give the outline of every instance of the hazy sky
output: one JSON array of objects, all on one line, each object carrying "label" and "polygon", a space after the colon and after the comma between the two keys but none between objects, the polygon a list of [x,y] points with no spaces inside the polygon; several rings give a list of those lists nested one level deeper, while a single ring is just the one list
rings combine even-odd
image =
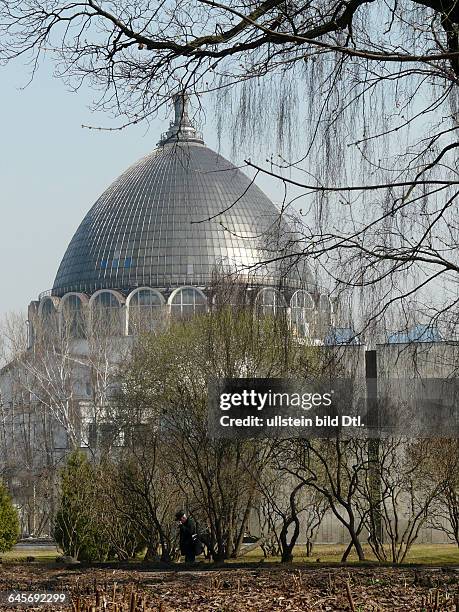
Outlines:
[{"label": "hazy sky", "polygon": [[[39,293],[52,287],[57,268],[72,236],[86,213],[106,187],[132,163],[154,148],[161,132],[167,129],[168,121],[158,119],[149,126],[135,126],[119,132],[106,132],[83,129],[80,124],[110,125],[110,120],[99,114],[92,116],[88,109],[93,93],[86,89],[76,94],[68,92],[62,82],[53,78],[51,66],[44,64],[28,88],[22,89],[28,80],[28,69],[17,61],[6,68],[0,68],[1,114],[0,181],[0,256],[3,263],[0,288],[0,318],[9,311],[25,311],[29,302],[37,297]],[[280,199],[280,192],[266,179],[256,183],[274,200]],[[206,143],[213,148],[217,148],[217,141],[210,123],[203,127]],[[221,153],[230,158],[229,147],[223,141]]]}]

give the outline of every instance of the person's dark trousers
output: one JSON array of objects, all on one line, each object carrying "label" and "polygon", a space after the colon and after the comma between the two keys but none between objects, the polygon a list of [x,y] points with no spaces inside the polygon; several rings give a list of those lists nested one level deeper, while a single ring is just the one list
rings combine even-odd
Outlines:
[{"label": "person's dark trousers", "polygon": [[185,562],[188,563],[194,563],[195,561],[195,554],[191,552],[190,552],[185,555]]}]

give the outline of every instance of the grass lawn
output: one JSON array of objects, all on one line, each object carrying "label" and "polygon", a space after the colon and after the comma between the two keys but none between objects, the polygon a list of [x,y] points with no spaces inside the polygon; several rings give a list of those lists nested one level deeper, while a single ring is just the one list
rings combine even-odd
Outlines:
[{"label": "grass lawn", "polygon": [[[440,565],[459,565],[459,547],[452,544],[414,544],[407,558],[405,563]],[[34,548],[28,548],[18,547],[0,556],[4,563],[18,563],[25,562],[27,557],[34,557],[37,562],[46,563],[54,563],[56,557],[63,554],[56,549],[41,546]],[[315,564],[319,559],[321,563],[339,563],[346,545],[327,545],[315,545],[311,558],[306,557],[305,548],[300,546],[295,549],[294,562]],[[280,558],[276,557],[264,559],[261,550],[255,550],[248,554],[229,562],[242,563],[240,562],[255,563],[261,562],[270,563],[280,562]],[[364,545],[365,553],[368,561],[376,560],[369,547]],[[353,551],[348,558],[348,563],[358,563],[357,557]]]},{"label": "grass lawn", "polygon": [[[421,564],[444,565],[459,565],[459,547],[454,544],[414,544],[406,558],[406,563]],[[299,546],[294,550],[294,562],[309,563],[316,563],[319,559],[321,563],[339,563],[346,546],[339,544],[333,544],[321,545],[319,544],[314,547],[311,558],[306,557],[305,547]],[[236,562],[243,560],[255,562],[259,562],[263,560],[263,556],[259,550],[255,550],[235,561]],[[376,558],[367,544],[363,546],[368,561],[376,561]],[[354,549],[348,558],[348,563],[359,563]],[[265,560],[265,562],[276,562],[280,561],[280,557],[273,557]]]},{"label": "grass lawn", "polygon": [[[405,563],[414,563],[438,565],[459,565],[459,547],[455,544],[414,544],[407,556]],[[340,563],[342,555],[345,549],[345,545],[319,544],[312,550],[312,556],[308,558],[305,551],[300,546],[296,552],[295,561],[300,561],[304,563],[310,562],[315,563],[319,558],[321,563]],[[364,545],[365,556],[368,561],[376,561],[376,558],[368,545]],[[353,549],[348,558],[348,562],[353,563],[358,563],[358,558]],[[389,551],[387,551],[389,559],[390,557]]]},{"label": "grass lawn", "polygon": [[36,561],[45,563],[50,562],[54,562],[56,558],[62,554],[57,548],[49,546],[39,546],[37,547],[16,547],[6,553],[0,554],[3,563],[8,563],[25,562],[27,557],[34,557]]}]

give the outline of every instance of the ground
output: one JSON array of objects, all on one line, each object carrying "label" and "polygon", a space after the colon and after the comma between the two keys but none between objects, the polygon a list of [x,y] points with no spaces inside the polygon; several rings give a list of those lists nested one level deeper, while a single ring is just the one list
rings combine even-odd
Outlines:
[{"label": "ground", "polygon": [[[56,564],[57,549],[43,541],[40,546],[26,542],[4,555],[0,571],[0,595],[13,589],[36,593],[43,592],[68,592],[71,599],[71,605],[34,608],[28,610],[75,612],[254,612],[352,611],[356,612],[409,611],[459,612],[459,548],[454,545],[414,545],[408,560],[412,565],[395,568],[374,565],[360,566],[352,556],[349,566],[338,565],[344,546],[318,544],[311,559],[306,559],[302,547],[298,548],[294,563],[286,567],[273,560],[263,561],[259,550],[217,569],[211,564],[202,564],[189,568],[179,565],[171,569],[131,563],[122,568],[114,564],[95,567],[63,567]],[[24,606],[8,607],[3,601],[0,610],[24,610]]]},{"label": "ground", "polygon": [[[60,568],[50,564],[28,565],[5,564],[0,575],[0,591],[5,592],[14,587],[25,591],[40,592],[67,592],[71,594],[72,605],[28,609],[83,612],[109,611],[124,612],[292,612],[325,611],[336,612],[353,610],[357,612],[408,611],[455,611],[459,609],[459,571],[454,568],[434,569],[430,568],[346,567],[317,567],[302,565],[284,568],[271,564],[258,566],[253,564],[245,568],[203,569],[196,568],[171,571],[146,569]],[[9,607],[4,603],[0,610],[22,610],[26,607]]]}]

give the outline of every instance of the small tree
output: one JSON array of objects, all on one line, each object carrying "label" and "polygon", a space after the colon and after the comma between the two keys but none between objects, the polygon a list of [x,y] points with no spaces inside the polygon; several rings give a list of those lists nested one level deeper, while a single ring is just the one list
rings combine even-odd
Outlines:
[{"label": "small tree", "polygon": [[5,552],[11,549],[17,541],[19,536],[19,524],[18,513],[4,484],[0,482],[0,552]]},{"label": "small tree", "polygon": [[69,457],[68,462],[61,475],[61,493],[60,506],[56,518],[55,538],[65,553],[81,560],[90,561],[106,559],[109,553],[103,531],[98,528],[97,519],[99,515],[95,502],[97,495],[95,489],[96,471],[82,452],[74,452]]},{"label": "small tree", "polygon": [[150,431],[151,435],[139,433],[137,441],[127,447],[117,463],[113,463],[110,470],[105,469],[104,495],[112,516],[111,523],[113,527],[118,524],[118,533],[110,531],[107,535],[116,550],[118,558],[123,558],[121,546],[123,533],[125,542],[125,558],[129,558],[146,546],[145,561],[151,561],[157,556],[159,551],[161,561],[168,562],[172,560],[177,529],[173,519],[176,509],[181,504],[177,485],[172,480],[170,472],[164,465],[164,455],[158,435]]},{"label": "small tree", "polygon": [[433,439],[425,442],[424,447],[429,456],[428,469],[425,478],[427,482],[441,481],[443,486],[435,500],[429,516],[428,522],[431,527],[443,532],[447,537],[459,547],[459,439]]},{"label": "small tree", "polygon": [[[445,473],[431,473],[433,464],[432,457],[433,448],[438,440],[408,440],[401,437],[380,440],[378,455],[373,457],[359,482],[359,497],[360,513],[369,532],[368,543],[378,560],[396,563],[403,563],[420,534],[422,528],[428,525],[436,501],[440,499],[445,487]],[[380,485],[379,495],[375,497],[375,491],[371,478],[371,474],[377,474]],[[374,529],[374,517],[376,512],[383,529]]]},{"label": "small tree", "polygon": [[368,470],[367,446],[365,440],[353,439],[344,439],[339,434],[335,438],[307,440],[300,439],[289,441],[283,445],[279,445],[279,451],[276,461],[279,470],[303,483],[317,494],[319,499],[324,498],[332,513],[349,533],[350,542],[340,561],[345,562],[353,546],[360,561],[365,561],[365,553],[360,540],[361,533],[365,525],[366,514],[371,510],[369,506],[363,513],[358,502],[361,481],[365,476]]},{"label": "small tree", "polygon": [[[303,479],[299,479],[284,471],[276,463],[276,454],[281,446],[291,446],[292,440],[276,442],[273,445],[274,462],[270,459],[262,479],[256,483],[261,492],[261,503],[260,508],[262,515],[260,522],[273,536],[261,544],[265,557],[269,546],[274,555],[280,555],[282,563],[293,561],[293,551],[301,535],[303,535],[306,543],[306,556],[311,556],[315,538],[324,516],[328,508],[327,498],[310,487]],[[262,536],[262,541],[267,536]]]}]

